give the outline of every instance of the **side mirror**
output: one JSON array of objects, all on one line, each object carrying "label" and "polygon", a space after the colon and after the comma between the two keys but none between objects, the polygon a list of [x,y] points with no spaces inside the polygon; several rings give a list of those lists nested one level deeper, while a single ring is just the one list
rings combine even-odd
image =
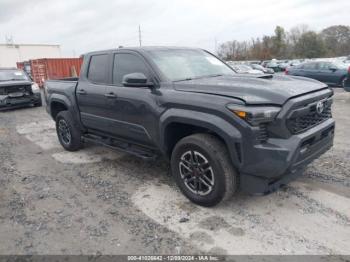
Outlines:
[{"label": "side mirror", "polygon": [[124,74],[123,80],[122,82],[124,86],[129,87],[152,87],[153,85],[153,83],[149,82],[146,76],[142,73],[133,73],[125,75]]},{"label": "side mirror", "polygon": [[334,66],[332,66],[328,69],[332,71],[333,71],[333,72],[337,70],[338,68]]}]

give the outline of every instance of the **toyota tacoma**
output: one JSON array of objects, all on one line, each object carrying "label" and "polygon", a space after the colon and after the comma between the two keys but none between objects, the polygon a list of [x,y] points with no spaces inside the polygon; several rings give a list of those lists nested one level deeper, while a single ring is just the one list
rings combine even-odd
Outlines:
[{"label": "toyota tacoma", "polygon": [[113,149],[125,151],[145,159],[158,159],[157,156],[163,155],[170,161],[171,173],[178,186],[185,196],[195,203],[204,206],[213,206],[224,200],[230,199],[237,190],[258,194],[265,194],[275,190],[302,174],[307,165],[329,149],[333,143],[335,123],[331,111],[333,91],[328,86],[318,81],[301,77],[278,75],[240,75],[217,57],[202,49],[167,47],[144,47],[140,48],[122,48],[85,54],[80,79],[74,78],[46,81],[45,86],[47,110],[55,122],[59,141],[64,148],[69,151],[79,150],[85,141],[91,141]]}]

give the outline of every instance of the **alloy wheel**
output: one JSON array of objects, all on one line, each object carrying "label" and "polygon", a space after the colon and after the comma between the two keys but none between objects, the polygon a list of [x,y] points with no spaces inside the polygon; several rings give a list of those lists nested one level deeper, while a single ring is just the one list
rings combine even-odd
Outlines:
[{"label": "alloy wheel", "polygon": [[194,194],[203,196],[211,193],[214,187],[215,182],[213,169],[210,163],[206,157],[202,154],[197,151],[191,150],[192,151],[187,151],[181,156],[179,164],[179,168],[181,177],[186,187]]},{"label": "alloy wheel", "polygon": [[60,137],[64,144],[70,144],[71,140],[71,134],[68,126],[65,120],[64,119],[60,119],[58,123],[58,132]]}]

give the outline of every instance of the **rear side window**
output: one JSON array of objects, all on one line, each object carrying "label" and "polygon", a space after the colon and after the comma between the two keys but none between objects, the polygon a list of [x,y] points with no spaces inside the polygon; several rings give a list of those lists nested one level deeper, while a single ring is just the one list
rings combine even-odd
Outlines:
[{"label": "rear side window", "polygon": [[114,58],[113,77],[113,84],[115,84],[121,86],[122,84],[123,77],[128,74],[135,73],[143,73],[147,78],[149,75],[147,67],[144,62],[141,58],[135,55],[131,54],[115,54]]},{"label": "rear side window", "polygon": [[331,69],[332,65],[330,62],[321,62],[320,64],[319,62],[319,66],[318,64],[320,70],[329,70],[330,67]]},{"label": "rear side window", "polygon": [[107,83],[107,77],[108,69],[107,71],[108,65],[108,56],[107,54],[104,54],[100,55],[95,55],[91,56],[88,73],[88,79],[93,82],[96,83]]},{"label": "rear side window", "polygon": [[313,70],[316,69],[317,65],[317,63],[306,63],[305,65],[304,63],[303,69],[309,70]]}]

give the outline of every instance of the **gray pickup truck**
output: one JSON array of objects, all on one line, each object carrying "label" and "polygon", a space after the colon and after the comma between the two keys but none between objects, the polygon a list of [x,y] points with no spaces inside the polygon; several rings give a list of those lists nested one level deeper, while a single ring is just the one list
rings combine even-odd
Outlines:
[{"label": "gray pickup truck", "polygon": [[145,47],[143,48],[124,48],[89,53],[85,55],[80,78],[49,81],[45,82],[45,89],[48,112],[56,123],[58,139],[65,149],[71,151],[80,150],[84,141],[90,141],[133,154],[145,159],[156,159],[159,154],[169,159],[173,177],[184,195],[195,203],[205,206],[212,206],[231,197],[238,189],[251,193],[264,194],[272,191],[300,175],[308,164],[330,148],[333,143],[335,122],[332,118],[331,109],[333,92],[323,83],[310,79],[292,76],[274,75],[240,75],[215,56],[201,49],[160,47]]}]

